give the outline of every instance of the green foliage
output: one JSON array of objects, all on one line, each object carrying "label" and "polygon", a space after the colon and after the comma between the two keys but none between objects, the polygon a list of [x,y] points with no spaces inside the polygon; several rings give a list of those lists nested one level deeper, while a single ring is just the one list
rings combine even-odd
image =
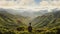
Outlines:
[{"label": "green foliage", "polygon": [[9,32],[4,32],[4,34],[15,34],[15,32],[7,31]]},{"label": "green foliage", "polygon": [[[59,11],[58,12],[50,13],[42,16],[38,16],[38,17],[36,17],[34,20],[31,21],[32,24],[32,26],[35,26],[33,27],[32,32],[28,32],[28,29],[27,29],[28,27],[25,24],[27,24],[28,22],[30,22],[29,19],[25,17],[22,17],[22,16],[12,15],[12,14],[10,14],[4,11],[4,12],[0,12],[0,34],[60,34],[60,12]],[[4,13],[5,12],[5,13]],[[24,23],[24,24],[23,24]]]}]

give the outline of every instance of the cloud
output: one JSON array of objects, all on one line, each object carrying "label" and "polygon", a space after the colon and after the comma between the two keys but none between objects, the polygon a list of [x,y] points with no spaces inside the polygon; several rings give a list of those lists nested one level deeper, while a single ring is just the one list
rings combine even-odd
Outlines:
[{"label": "cloud", "polygon": [[48,6],[50,4],[46,1],[42,1],[41,3],[40,1],[40,6]]},{"label": "cloud", "polygon": [[37,5],[38,0],[37,2],[34,0],[9,0],[11,1],[4,0],[0,0],[0,8],[5,8],[9,9],[7,8],[15,9],[28,10],[38,11],[41,10],[46,10],[44,9],[48,10],[56,8],[60,8],[60,0],[41,0]]},{"label": "cloud", "polygon": [[35,5],[34,0],[21,0],[20,4],[19,5],[27,6],[34,5],[34,3]]},{"label": "cloud", "polygon": [[60,8],[60,1],[57,1],[56,0],[52,1],[48,2],[50,1],[44,1],[40,2],[40,5],[38,6],[41,6],[45,8],[52,9],[56,8]]}]

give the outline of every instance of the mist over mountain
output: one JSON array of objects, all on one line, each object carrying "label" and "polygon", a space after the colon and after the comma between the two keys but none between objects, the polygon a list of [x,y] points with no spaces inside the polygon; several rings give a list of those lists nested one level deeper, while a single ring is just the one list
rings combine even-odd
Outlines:
[{"label": "mist over mountain", "polygon": [[[16,20],[17,22],[15,22],[16,24],[17,22],[22,22],[22,23],[27,25],[28,23],[31,20],[30,17],[26,17],[19,14],[19,15],[17,15],[18,12],[17,11],[16,12],[14,12],[15,10],[12,9],[2,9],[2,8],[0,8],[0,18],[2,16],[3,20],[5,20],[5,18],[13,20],[13,21]],[[8,20],[7,20],[8,21]],[[8,22],[7,23],[8,23]],[[14,22],[13,22],[14,23]],[[17,25],[18,25],[18,24]],[[20,25],[20,24],[19,24]],[[21,25],[22,25],[22,24]]]},{"label": "mist over mountain", "polygon": [[60,0],[0,0],[0,34],[60,34]]},{"label": "mist over mountain", "polygon": [[37,12],[33,11],[25,11],[21,13],[20,14],[24,16],[33,17],[41,16],[42,15],[46,13],[48,13],[48,11],[46,10],[42,10],[40,11],[35,11]]},{"label": "mist over mountain", "polygon": [[[29,25],[29,23],[32,23],[32,25],[31,25],[34,30],[34,33],[35,33],[35,31],[38,33],[39,32],[40,33],[40,31],[44,33],[44,32],[47,32],[48,31],[48,32],[50,31],[52,32],[55,31],[56,34],[56,31],[55,30],[56,28],[60,28],[60,10],[56,9],[52,9],[51,12],[48,12],[48,10],[40,10],[40,11],[24,11],[25,10],[3,9],[3,8],[0,8],[0,29],[2,32],[5,32],[5,29],[6,29],[6,32],[8,29],[9,31],[17,31],[16,29],[19,28],[23,27],[25,29],[21,31],[26,31],[27,27]],[[19,34],[20,34],[20,31],[19,31]],[[31,17],[33,17],[33,19]],[[53,31],[51,31],[52,29]],[[48,31],[48,30],[50,30]],[[12,30],[11,30],[12,29]],[[57,32],[58,32],[58,31]],[[60,31],[59,31],[60,32]]]},{"label": "mist over mountain", "polygon": [[[44,10],[36,11],[29,10],[31,11],[27,10],[26,11],[24,10],[18,10],[10,9],[6,9],[0,8],[0,10],[3,10],[14,15],[20,15],[26,17],[35,17],[40,16],[46,13],[48,13],[48,10]],[[4,13],[5,13],[5,12],[4,11]]]}]

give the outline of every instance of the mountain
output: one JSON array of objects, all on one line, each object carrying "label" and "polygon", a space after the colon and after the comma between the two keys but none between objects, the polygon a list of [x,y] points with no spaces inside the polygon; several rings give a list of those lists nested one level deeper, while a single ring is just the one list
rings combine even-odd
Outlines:
[{"label": "mountain", "polygon": [[37,11],[33,11],[29,10],[31,11],[26,11],[19,13],[18,12],[18,16],[20,14],[23,16],[31,17],[35,17],[40,16],[46,13],[48,13],[48,10],[43,10]]},{"label": "mountain", "polygon": [[[42,10],[38,11],[26,10],[19,10],[9,9],[3,9],[6,11],[9,13],[14,14],[12,15],[17,15],[21,16],[19,15],[26,17],[35,17],[40,16],[46,13],[48,13],[48,10]],[[1,9],[2,9],[4,8],[0,8]]]},{"label": "mountain", "polygon": [[51,28],[60,26],[59,23],[60,25],[60,10],[56,10],[58,11],[53,11],[49,13],[47,13],[41,16],[36,17],[36,18],[31,21],[33,27],[41,28],[46,27]]},{"label": "mountain", "polygon": [[4,28],[5,30],[5,28],[10,29],[22,26],[26,26],[27,25],[23,23],[23,22],[25,18],[26,17],[20,16],[19,16],[11,14],[4,9],[0,9],[0,28]]},{"label": "mountain", "polygon": [[[8,9],[6,9],[0,8],[0,12],[2,12],[6,13],[4,12],[14,15],[19,17],[17,18],[21,18],[18,20],[20,20],[27,25],[28,25],[29,22],[33,20],[31,19],[33,19],[38,16],[40,16],[46,13],[48,13],[48,10],[44,10],[36,11],[29,10],[31,11],[27,10],[29,11],[20,10]],[[4,11],[2,11],[2,10],[3,10]]]},{"label": "mountain", "polygon": [[[6,10],[6,9],[2,9],[2,8],[0,9],[0,33],[3,33],[3,34],[30,34],[30,33],[27,31],[28,29],[27,29],[28,27],[27,26],[29,23],[32,23],[32,28],[34,28],[32,29],[32,33],[31,34],[37,34],[38,33],[38,34],[55,34],[56,32],[60,32],[59,30],[56,29],[60,28],[60,10],[53,11],[49,13],[47,11],[45,12],[45,10],[43,12],[33,12],[33,13],[31,12],[30,14],[32,13],[32,14],[34,13],[35,14],[35,16],[38,15],[37,17],[31,18],[32,16],[29,17],[27,16],[26,18],[25,16],[21,15],[21,11],[20,14],[15,14],[13,9],[13,13],[11,9]],[[22,14],[25,13],[25,12],[22,12]],[[28,13],[26,12],[26,14],[29,14],[29,12]],[[44,13],[40,16],[41,13]],[[10,11],[11,11],[11,12]],[[19,11],[18,11],[19,12]],[[39,14],[40,13],[40,14]],[[33,20],[32,20],[33,19]]]}]

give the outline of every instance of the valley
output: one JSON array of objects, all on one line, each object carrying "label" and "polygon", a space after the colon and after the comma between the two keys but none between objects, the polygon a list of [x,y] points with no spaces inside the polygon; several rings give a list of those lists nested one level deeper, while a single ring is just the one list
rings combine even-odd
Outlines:
[{"label": "valley", "polygon": [[[48,34],[46,33],[53,34],[54,33],[55,34],[60,31],[56,29],[59,29],[60,27],[60,11],[52,12],[43,14],[42,16],[38,16],[33,18],[29,17],[26,17],[25,15],[25,17],[21,15],[15,15],[11,14],[8,12],[4,10],[0,11],[0,33],[6,34],[6,33],[10,34],[10,33],[14,34],[12,33],[17,34],[31,34],[31,33],[29,33],[27,29],[29,25],[30,22],[32,25],[33,30],[32,30],[32,34],[37,34],[37,33],[40,34]],[[21,31],[20,29],[21,27]],[[17,30],[17,28],[18,28],[18,29]]]}]

